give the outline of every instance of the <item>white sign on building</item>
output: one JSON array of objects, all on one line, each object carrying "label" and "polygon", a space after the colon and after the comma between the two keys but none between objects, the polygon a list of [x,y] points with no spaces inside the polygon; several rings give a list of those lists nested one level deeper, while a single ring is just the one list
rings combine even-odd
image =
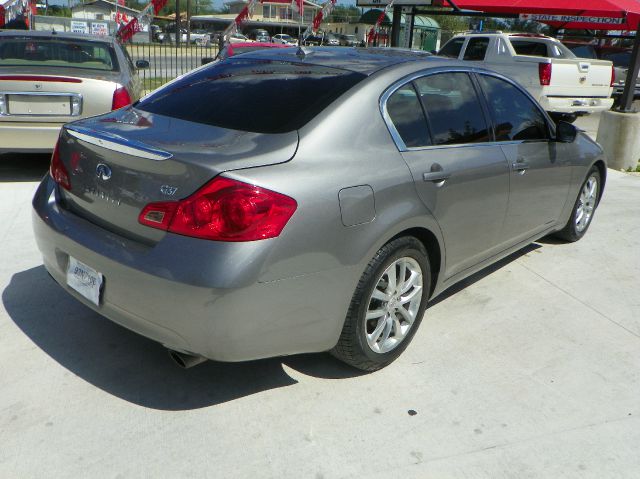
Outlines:
[{"label": "white sign on building", "polygon": [[73,21],[73,19],[70,23],[71,31],[73,33],[89,34],[89,27],[87,23],[82,21]]},{"label": "white sign on building", "polygon": [[107,36],[108,34],[108,24],[105,22],[92,22],[91,25],[91,35]]}]

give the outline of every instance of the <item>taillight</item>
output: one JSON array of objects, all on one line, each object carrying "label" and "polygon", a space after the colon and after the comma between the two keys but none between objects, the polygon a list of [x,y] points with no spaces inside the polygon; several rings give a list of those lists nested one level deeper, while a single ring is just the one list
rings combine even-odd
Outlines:
[{"label": "taillight", "polygon": [[65,167],[60,158],[58,144],[57,142],[52,155],[50,167],[50,175],[54,181],[67,190],[71,190],[71,187],[68,173]]},{"label": "taillight", "polygon": [[297,208],[297,202],[288,196],[263,188],[223,177],[217,177],[189,197],[176,202],[161,202],[148,204],[140,214],[138,219],[141,224],[179,234],[208,240],[240,242],[260,240],[279,236],[281,232]]},{"label": "taillight", "polygon": [[615,69],[613,65],[612,64],[611,71],[611,75],[610,86],[613,87],[615,82]]},{"label": "taillight", "polygon": [[112,104],[112,110],[115,110],[131,104],[131,99],[129,93],[125,87],[120,87],[115,90],[113,95]]},{"label": "taillight", "polygon": [[546,86],[550,85],[552,70],[552,63],[539,63],[538,65],[540,86]]}]

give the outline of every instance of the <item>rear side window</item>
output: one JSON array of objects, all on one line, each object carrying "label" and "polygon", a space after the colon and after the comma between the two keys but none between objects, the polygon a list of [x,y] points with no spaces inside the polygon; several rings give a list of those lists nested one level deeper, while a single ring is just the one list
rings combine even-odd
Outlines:
[{"label": "rear side window", "polygon": [[548,140],[548,130],[546,120],[538,107],[522,92],[514,86],[504,80],[484,75],[478,75],[481,86],[487,98],[490,112],[494,122],[496,141],[525,140]]},{"label": "rear side window", "polygon": [[424,114],[417,95],[412,85],[409,84],[402,87],[392,94],[387,101],[386,106],[387,112],[400,136],[407,147],[418,147],[430,145],[431,143]]},{"label": "rear side window", "polygon": [[155,92],[136,104],[138,109],[174,118],[236,130],[263,133],[282,133],[299,129],[323,110],[341,95],[365,78],[364,74],[329,67],[269,60],[232,58],[197,71]]},{"label": "rear side window", "polygon": [[462,36],[461,38],[455,38],[451,40],[439,51],[438,55],[453,58],[458,58],[465,40]]},{"label": "rear side window", "polygon": [[484,60],[489,43],[489,38],[471,38],[468,43],[465,51],[463,59],[473,61],[480,61]]},{"label": "rear side window", "polygon": [[473,143],[491,141],[491,137],[479,99],[470,77],[464,72],[457,73],[445,73],[432,75],[418,79],[415,84],[426,111],[434,145]]}]

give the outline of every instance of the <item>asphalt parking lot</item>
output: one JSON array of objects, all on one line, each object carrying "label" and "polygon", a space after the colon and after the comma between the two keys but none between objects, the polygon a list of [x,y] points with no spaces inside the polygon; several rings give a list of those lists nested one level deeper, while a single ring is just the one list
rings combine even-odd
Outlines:
[{"label": "asphalt parking lot", "polygon": [[0,297],[0,478],[154,477],[391,478],[635,478],[640,468],[640,177],[610,170],[604,199],[584,240],[570,245],[545,238],[471,278],[432,302],[422,326],[407,351],[390,367],[372,374],[362,374],[321,353],[237,364],[207,363],[186,371],[174,366],[163,347],[113,324],[72,299],[47,276],[31,233],[30,200],[37,181],[47,171],[48,157],[0,155]]}]

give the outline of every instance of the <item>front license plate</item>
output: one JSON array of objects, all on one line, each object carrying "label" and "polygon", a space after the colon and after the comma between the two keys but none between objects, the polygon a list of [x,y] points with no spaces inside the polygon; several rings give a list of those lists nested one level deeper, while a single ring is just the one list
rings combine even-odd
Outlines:
[{"label": "front license plate", "polygon": [[103,275],[95,270],[76,259],[70,256],[67,272],[67,285],[79,293],[84,297],[96,305],[99,305],[101,291],[103,280]]}]

